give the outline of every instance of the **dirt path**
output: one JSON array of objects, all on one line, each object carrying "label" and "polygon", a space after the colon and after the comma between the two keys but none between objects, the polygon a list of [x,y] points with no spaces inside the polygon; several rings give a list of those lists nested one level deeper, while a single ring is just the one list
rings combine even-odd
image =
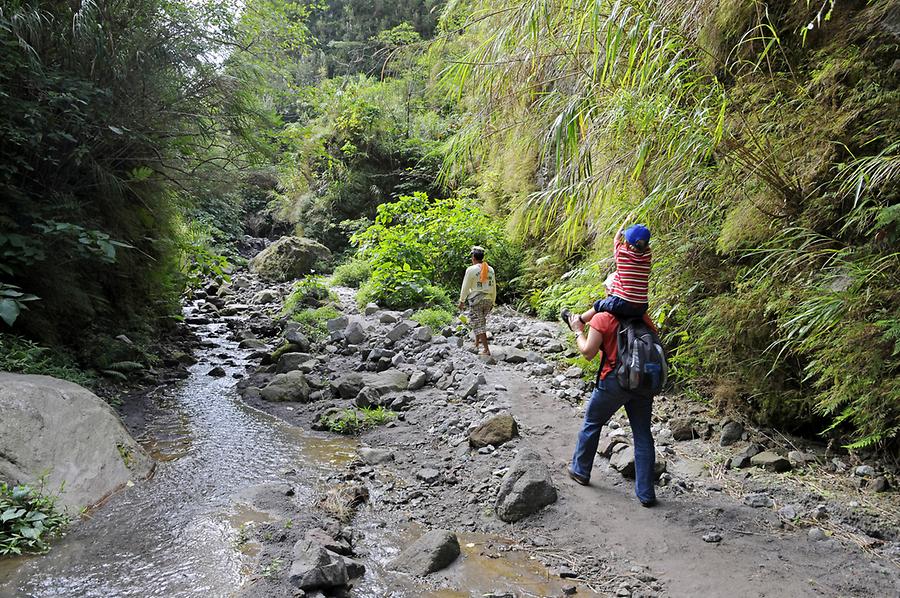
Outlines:
[{"label": "dirt path", "polygon": [[[487,534],[478,556],[492,558],[492,551],[520,552],[541,565],[546,578],[568,581],[579,594],[630,596],[884,596],[900,594],[896,519],[845,516],[840,506],[854,497],[803,492],[802,474],[774,474],[754,468],[725,473],[721,465],[722,455],[739,453],[748,441],[721,450],[715,441],[693,440],[661,446],[669,466],[656,508],[643,509],[633,496],[633,486],[598,456],[590,488],[578,486],[564,475],[582,416],[579,400],[588,397],[580,380],[562,366],[546,367],[559,355],[561,327],[502,310],[491,319],[498,354],[517,354],[516,365],[503,361],[487,364],[457,344],[457,337],[426,340],[411,330],[393,343],[384,339],[403,314],[379,312],[363,317],[352,302],[352,291],[340,290],[345,313],[365,331],[365,341],[350,348],[339,332],[320,347],[319,362],[309,375],[325,381],[324,399],[307,404],[269,403],[253,390],[268,383],[273,373],[261,371],[242,383],[246,401],[300,426],[311,427],[325,411],[352,407],[354,398],[339,399],[334,386],[344,374],[363,368],[360,351],[383,350],[389,361],[368,368],[428,373],[429,382],[422,390],[390,392],[381,399],[402,406],[398,421],[362,434],[362,444],[390,451],[394,460],[376,465],[354,461],[342,478],[364,482],[370,488],[370,503],[353,524],[371,548],[367,562],[391,576],[382,566],[411,536],[380,531],[444,527],[458,532]],[[544,456],[559,494],[558,502],[515,524],[502,523],[492,511],[501,476],[517,451],[527,446]],[[519,422],[520,436],[493,450],[471,451],[465,441],[471,427],[498,413],[509,413]],[[352,595],[425,595],[425,586],[442,596],[459,586],[458,564],[445,573],[432,575],[420,593],[369,594],[361,584]],[[700,426],[702,407],[666,397],[657,399],[655,422],[661,431],[673,414],[694,414]],[[519,573],[494,580],[496,595],[546,595],[516,584]],[[880,495],[877,513],[890,513],[897,496]],[[744,504],[743,495],[764,496],[764,506],[755,508]],[[480,373],[485,377],[473,396],[463,396]],[[617,423],[628,439],[627,421],[620,412]],[[875,538],[850,525],[864,521]],[[708,533],[719,533],[720,542],[703,541]],[[778,509],[789,505],[797,514],[791,518]],[[492,588],[468,585],[467,592],[486,591]],[[874,550],[864,552],[856,545],[865,542]],[[877,499],[865,494],[868,506]],[[565,583],[547,591],[560,592]]]}]

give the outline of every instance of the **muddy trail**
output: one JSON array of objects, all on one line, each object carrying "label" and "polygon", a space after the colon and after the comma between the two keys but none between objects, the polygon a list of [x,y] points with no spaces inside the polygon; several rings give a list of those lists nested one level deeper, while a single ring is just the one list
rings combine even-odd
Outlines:
[{"label": "muddy trail", "polygon": [[[495,356],[487,361],[470,352],[461,332],[425,330],[400,313],[355,306],[353,290],[337,289],[344,316],[329,322],[327,338],[309,340],[279,314],[290,285],[270,285],[242,272],[231,284],[199,293],[186,306],[186,322],[202,340],[183,381],[165,385],[124,406],[127,423],[159,461],[155,475],[119,493],[79,522],[46,556],[0,562],[0,596],[433,596],[437,597],[624,596],[900,596],[900,506],[895,492],[875,492],[879,471],[813,446],[708,413],[706,406],[677,397],[657,398],[653,423],[660,463],[657,507],[641,508],[627,475],[630,432],[621,411],[606,430],[589,487],[579,486],[565,476],[588,391],[579,371],[561,361],[568,348],[560,325],[533,320],[501,307],[491,318]],[[497,498],[520,456],[535,454],[557,500],[510,524],[498,517]],[[448,566],[424,576],[401,572],[405,550],[430,530],[453,531],[462,553]],[[386,408],[389,421],[350,437],[329,432],[323,423],[359,406]],[[790,467],[746,467],[753,453],[791,453]],[[515,428],[484,447],[470,439],[511,417]],[[300,572],[312,571],[323,583],[299,589]],[[303,568],[311,553],[330,561]],[[736,436],[723,447],[722,434]]]}]

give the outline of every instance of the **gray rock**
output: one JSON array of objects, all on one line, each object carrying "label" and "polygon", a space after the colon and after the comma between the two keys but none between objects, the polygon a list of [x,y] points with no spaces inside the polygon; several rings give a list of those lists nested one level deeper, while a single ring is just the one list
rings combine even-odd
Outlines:
[{"label": "gray rock", "polygon": [[669,427],[672,433],[673,438],[677,441],[681,441],[690,440],[698,437],[694,428],[694,422],[691,418],[683,417],[673,418],[669,421]]},{"label": "gray rock", "polygon": [[342,315],[335,318],[329,319],[326,323],[327,330],[331,333],[342,331],[347,328],[349,323],[349,319],[346,315]]},{"label": "gray rock", "polygon": [[423,468],[416,473],[416,478],[426,483],[433,483],[439,480],[441,475],[439,471],[435,469],[431,468]]},{"label": "gray rock", "polygon": [[299,369],[301,365],[310,360],[312,357],[309,353],[293,352],[286,353],[283,353],[279,358],[276,367],[276,373],[285,373]]},{"label": "gray rock", "polygon": [[223,377],[227,374],[225,370],[220,366],[216,366],[208,371],[206,375],[213,377]]},{"label": "gray rock", "polygon": [[287,401],[296,402],[308,402],[310,398],[310,388],[304,374],[299,371],[293,371],[276,375],[269,384],[260,390],[260,396],[264,399],[271,402]]},{"label": "gray rock", "polygon": [[379,306],[375,303],[368,303],[364,309],[364,316],[371,316],[379,311]]},{"label": "gray rock", "polygon": [[792,468],[790,462],[784,457],[772,451],[765,451],[752,456],[750,460],[751,465],[763,468],[770,471],[781,472],[789,471]]},{"label": "gray rock", "polygon": [[257,339],[251,338],[249,339],[245,339],[240,342],[238,346],[242,349],[262,349],[266,347],[266,343]]},{"label": "gray rock", "polygon": [[151,470],[153,461],[129,434],[110,405],[80,385],[47,376],[0,373],[0,478],[12,483],[35,484],[46,474],[46,487],[54,491],[62,487],[59,504],[77,514],[82,507],[93,505],[125,485],[130,480],[144,478]]},{"label": "gray rock", "polygon": [[860,477],[865,477],[869,478],[874,477],[876,473],[875,469],[871,466],[867,465],[857,466],[854,470],[854,475]]},{"label": "gray rock", "polygon": [[764,493],[752,493],[744,496],[743,500],[744,504],[754,508],[768,508],[774,506],[774,501],[770,496]]},{"label": "gray rock", "polygon": [[344,539],[336,538],[325,530],[320,528],[313,528],[306,532],[304,539],[311,543],[322,547],[336,554],[343,555],[347,555],[351,554],[351,548],[348,542]]},{"label": "gray rock", "polygon": [[740,440],[744,431],[743,425],[737,422],[730,421],[723,426],[720,439],[720,446],[729,446]]},{"label": "gray rock", "polygon": [[460,386],[460,394],[464,399],[467,398],[474,397],[477,393],[481,383],[478,377],[473,375],[468,377]]},{"label": "gray rock", "polygon": [[415,339],[420,342],[426,343],[432,341],[433,333],[430,327],[426,326],[422,326],[415,329],[414,336]]},{"label": "gray rock", "polygon": [[363,387],[354,399],[354,403],[357,407],[364,408],[371,407],[377,405],[381,402],[381,394],[375,388],[369,387]]},{"label": "gray rock", "polygon": [[501,445],[518,436],[518,428],[516,420],[510,415],[504,414],[489,419],[476,428],[471,431],[469,435],[469,443],[471,447],[476,449],[491,445],[496,447]]},{"label": "gray rock", "polygon": [[554,371],[553,365],[548,363],[535,365],[531,370],[533,374],[539,376],[543,376],[552,375]]},{"label": "gray rock", "polygon": [[351,399],[356,397],[365,385],[362,373],[354,372],[350,372],[340,376],[331,383],[332,389],[343,399]]},{"label": "gray rock", "polygon": [[387,324],[395,323],[399,321],[399,317],[393,313],[387,312],[383,312],[379,318],[379,322]]},{"label": "gray rock", "polygon": [[306,336],[300,331],[300,327],[298,323],[292,322],[286,325],[283,337],[286,341],[297,346],[300,352],[308,352],[310,348],[310,342]]},{"label": "gray rock", "polygon": [[304,539],[297,542],[293,549],[293,560],[289,574],[289,581],[293,586],[306,590],[321,588],[331,588],[346,585],[349,580],[349,576],[344,561],[340,556],[313,542]]},{"label": "gray rock", "polygon": [[383,395],[393,392],[399,392],[407,390],[409,383],[409,376],[404,372],[394,369],[388,369],[384,371],[376,373],[368,373],[361,375],[365,385],[373,388]]},{"label": "gray rock", "polygon": [[453,563],[460,556],[460,548],[458,540],[454,533],[444,530],[432,530],[421,537],[403,551],[390,563],[388,568],[416,576],[424,576],[442,569]]},{"label": "gray rock", "polygon": [[408,386],[408,390],[414,391],[422,388],[425,386],[428,377],[426,373],[421,371],[416,371],[410,376]]},{"label": "gray rock", "polygon": [[871,481],[868,487],[869,490],[876,493],[885,492],[889,490],[889,485],[887,480],[884,476],[880,476]]},{"label": "gray rock", "polygon": [[277,301],[279,296],[277,292],[271,289],[266,289],[256,293],[253,297],[251,303],[259,305],[271,303]]},{"label": "gray rock", "polygon": [[795,467],[804,466],[808,463],[816,460],[815,456],[810,454],[799,451],[794,450],[789,452],[787,457],[791,465]]},{"label": "gray rock", "polygon": [[719,533],[715,532],[711,532],[702,536],[703,541],[709,543],[717,543],[721,542],[723,538]]},{"label": "gray rock", "polygon": [[364,462],[371,465],[376,464],[382,464],[395,460],[395,455],[391,450],[365,447],[362,447],[357,450],[358,455]]},{"label": "gray rock", "polygon": [[405,322],[400,322],[388,332],[387,337],[390,341],[396,342],[402,339],[410,332],[411,328],[409,324]]},{"label": "gray rock", "polygon": [[302,277],[310,273],[317,262],[330,258],[331,252],[324,246],[314,240],[298,237],[283,237],[270,245],[250,260],[250,270],[265,280],[286,281]]},{"label": "gray rock", "polygon": [[786,505],[778,510],[778,516],[787,521],[793,521],[798,517],[798,513],[796,507],[792,505]]},{"label": "gray rock", "polygon": [[345,556],[344,555],[343,561],[347,570],[348,576],[352,579],[360,578],[364,576],[366,569],[364,564],[358,561]]},{"label": "gray rock", "polygon": [[518,455],[503,478],[495,506],[496,513],[501,520],[508,522],[515,522],[541,509],[557,500],[557,492],[551,481],[549,470],[536,453],[530,450],[523,450]]},{"label": "gray rock", "polygon": [[504,350],[503,361],[512,364],[525,363],[528,359],[528,353],[520,349],[510,347],[506,347]]},{"label": "gray rock", "polygon": [[617,470],[623,477],[630,478],[634,478],[635,474],[635,465],[634,450],[632,446],[627,446],[626,448],[617,452],[610,457],[610,466]]},{"label": "gray rock", "polygon": [[614,451],[615,445],[622,445],[626,444],[624,439],[620,436],[603,436],[599,441],[597,453],[606,458],[610,458]]},{"label": "gray rock", "polygon": [[810,527],[807,533],[809,541],[817,542],[827,540],[828,536],[825,531],[818,527]]},{"label": "gray rock", "polygon": [[353,321],[343,330],[344,337],[349,345],[358,345],[365,341],[368,336],[362,326],[359,322]]}]

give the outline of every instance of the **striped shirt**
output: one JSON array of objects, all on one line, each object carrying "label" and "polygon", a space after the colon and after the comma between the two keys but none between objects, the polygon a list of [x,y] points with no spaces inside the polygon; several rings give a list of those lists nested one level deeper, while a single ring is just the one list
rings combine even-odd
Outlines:
[{"label": "striped shirt", "polygon": [[617,271],[614,278],[612,294],[628,302],[643,304],[648,303],[648,284],[651,265],[651,252],[649,248],[644,254],[637,251],[620,242],[616,244],[614,254]]}]

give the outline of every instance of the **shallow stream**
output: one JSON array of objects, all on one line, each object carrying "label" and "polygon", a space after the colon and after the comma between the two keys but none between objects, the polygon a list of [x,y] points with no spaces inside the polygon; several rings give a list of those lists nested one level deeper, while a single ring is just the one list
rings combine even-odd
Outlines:
[{"label": "shallow stream", "polygon": [[[163,407],[162,416],[152,422],[142,443],[158,462],[155,473],[149,480],[137,481],[83,518],[45,556],[0,560],[0,597],[132,597],[232,596],[248,583],[259,545],[240,542],[241,525],[267,522],[269,515],[246,506],[244,495],[263,484],[284,481],[284,473],[293,469],[303,484],[295,488],[297,502],[311,506],[319,490],[320,479],[353,458],[357,443],[352,439],[307,432],[243,404],[236,391],[234,375],[244,374],[248,352],[231,341],[224,321],[195,327],[205,342],[187,379],[160,390],[154,398]],[[519,596],[559,595],[562,580],[549,580],[546,569],[525,554],[512,551],[487,555],[479,548],[498,539],[484,536],[460,535],[464,557],[447,570],[439,587],[423,587],[385,571],[384,564],[414,535],[416,530],[388,531],[363,523],[363,543],[368,554],[366,577],[352,593],[359,598],[390,596],[469,596],[500,589],[516,589]],[[214,365],[225,369],[227,376],[216,378],[206,374]]]}]

